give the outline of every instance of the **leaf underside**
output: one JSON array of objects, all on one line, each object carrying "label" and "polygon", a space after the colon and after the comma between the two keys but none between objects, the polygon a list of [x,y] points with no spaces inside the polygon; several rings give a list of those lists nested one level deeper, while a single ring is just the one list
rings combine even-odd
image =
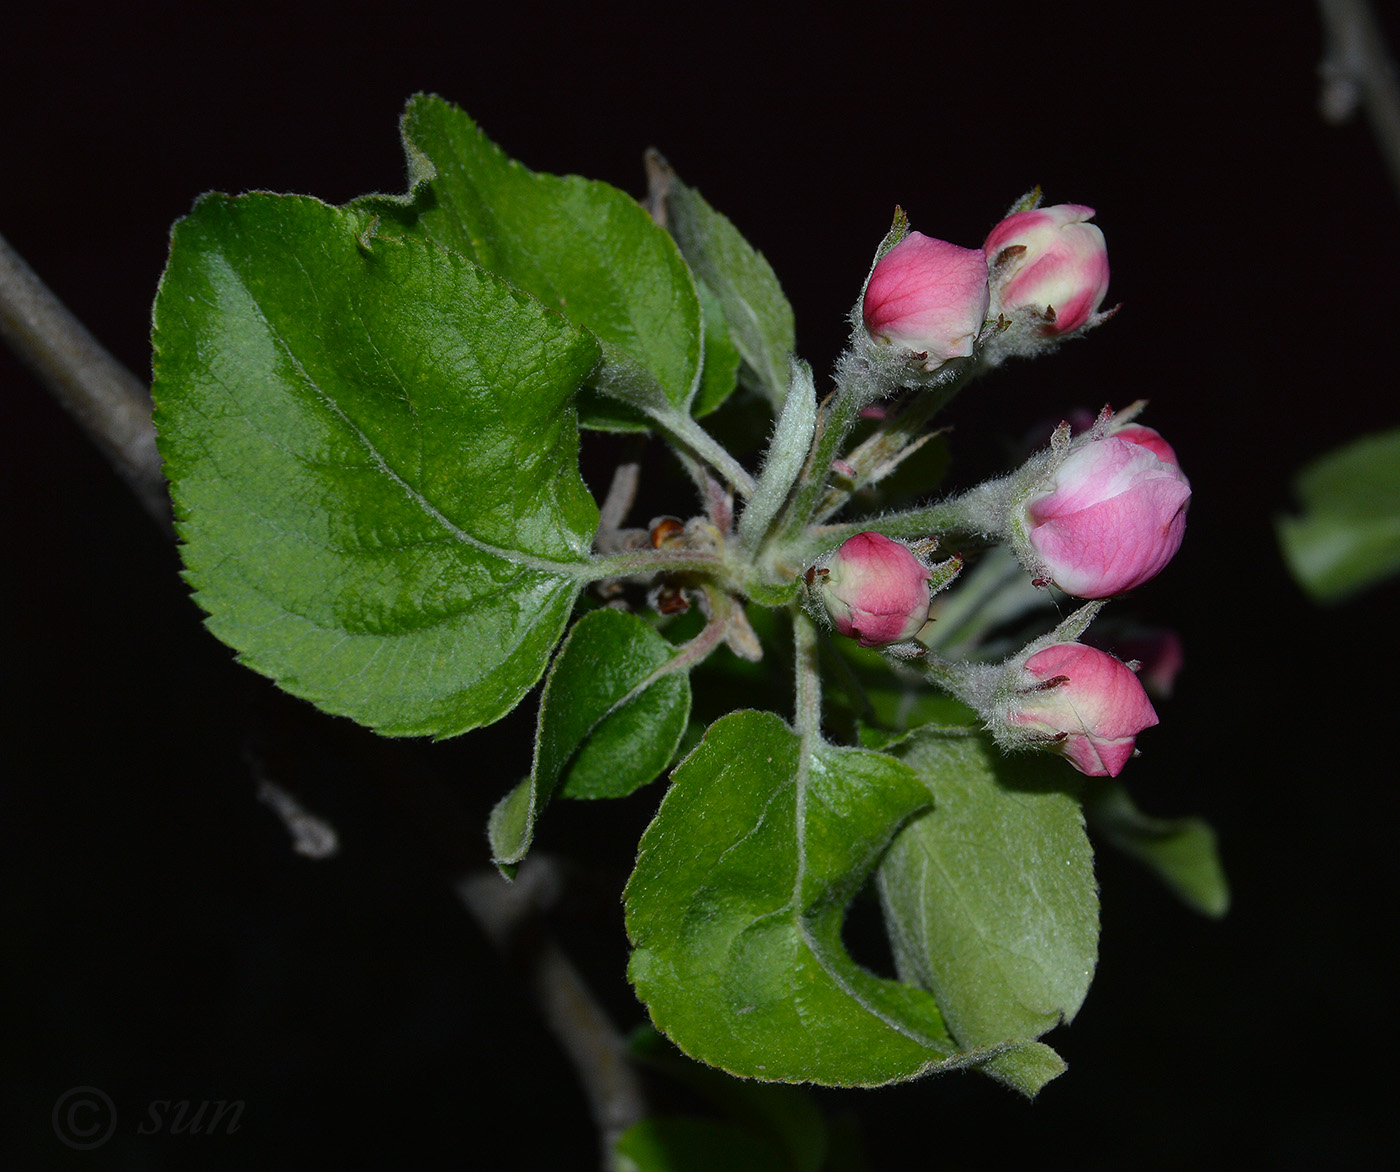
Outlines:
[{"label": "leaf underside", "polygon": [[626,891],[627,925],[635,950],[628,972],[657,1026],[691,1056],[741,1076],[832,1085],[875,1085],[912,1078],[941,1067],[982,1064],[1018,1047],[1019,1039],[1001,1039],[995,1047],[963,1048],[951,1041],[932,995],[920,988],[875,976],[852,962],[839,939],[845,907],[901,827],[929,801],[928,789],[906,765],[884,754],[822,745],[805,758],[799,737],[773,714],[742,710],[716,721],[695,751],[677,769],[658,815],[642,839],[638,863]]},{"label": "leaf underside", "polygon": [[915,736],[899,748],[900,756],[930,789],[934,809],[907,825],[879,865],[878,884],[900,976],[934,993],[956,1042],[963,1048],[987,1047],[1005,1039],[1032,1039],[1075,1015],[1088,989],[1097,958],[1098,906],[1092,859],[1081,810],[1063,762],[1045,755],[1002,756],[984,736]]}]

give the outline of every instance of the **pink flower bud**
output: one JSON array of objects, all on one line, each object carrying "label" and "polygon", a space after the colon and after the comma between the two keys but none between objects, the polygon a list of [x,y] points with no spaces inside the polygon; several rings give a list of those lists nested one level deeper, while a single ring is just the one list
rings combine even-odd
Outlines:
[{"label": "pink flower bud", "polygon": [[1168,562],[1182,543],[1187,507],[1191,493],[1188,481],[1175,464],[1162,461],[1150,446],[1115,434],[1077,446],[1054,470],[1050,486],[1026,498],[1019,521],[1022,534],[1044,577],[1066,593],[1083,598],[1105,598],[1134,588],[1155,576]]},{"label": "pink flower bud", "polygon": [[1074,331],[1088,323],[1105,298],[1110,277],[1104,236],[1098,227],[1087,222],[1095,210],[1081,205],[1065,204],[1014,213],[995,226],[984,243],[984,254],[992,270],[993,310],[1015,317],[1018,311],[1029,311],[1041,319],[1039,332],[1052,336]]},{"label": "pink flower bud", "polygon": [[1129,667],[1109,654],[1077,642],[1053,644],[1029,656],[1023,668],[1031,680],[1018,694],[1018,704],[1008,713],[1008,721],[1034,734],[1055,739],[1055,747],[1078,771],[1089,776],[1117,776],[1133,752],[1137,733],[1160,722],[1140,682]]},{"label": "pink flower bud", "polygon": [[1173,448],[1156,430],[1140,424],[1130,423],[1112,432],[1114,436],[1142,446],[1151,451],[1164,463],[1180,469],[1179,461]]},{"label": "pink flower bud", "polygon": [[876,263],[866,288],[862,310],[865,327],[875,341],[900,345],[926,357],[928,370],[949,359],[971,356],[978,335],[986,321],[989,301],[987,260],[979,250],[965,248],[912,231]]},{"label": "pink flower bud", "polygon": [[930,571],[902,544],[880,534],[868,531],[851,536],[832,556],[827,564],[809,573],[809,581],[814,581],[838,633],[857,639],[862,647],[877,647],[910,639],[927,621],[930,602]]},{"label": "pink flower bud", "polygon": [[1173,630],[1150,628],[1135,628],[1122,635],[1111,636],[1105,631],[1100,639],[1092,631],[1084,637],[1092,645],[1109,649],[1126,661],[1135,661],[1138,665],[1136,673],[1139,681],[1150,696],[1160,699],[1169,698],[1173,689],[1175,679],[1184,666],[1184,649],[1180,636]]}]

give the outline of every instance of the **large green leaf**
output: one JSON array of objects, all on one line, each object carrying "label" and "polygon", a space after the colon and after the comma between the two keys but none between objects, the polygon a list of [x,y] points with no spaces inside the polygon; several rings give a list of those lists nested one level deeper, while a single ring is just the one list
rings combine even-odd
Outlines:
[{"label": "large green leaf", "polygon": [[728,218],[714,209],[696,190],[687,186],[667,168],[668,182],[666,200],[667,223],[689,265],[704,284],[713,291],[723,311],[729,334],[744,363],[739,376],[746,386],[765,395],[776,406],[781,405],[788,391],[788,358],[795,348],[794,314],[767,259],[747,242]]},{"label": "large green leaf", "polygon": [[671,788],[641,842],[638,863],[625,892],[628,931],[635,948],[628,972],[657,1027],[693,1057],[744,1077],[841,1085],[875,1085],[917,1076],[947,1061],[955,1050],[929,993],[864,971],[848,956],[839,938],[844,909],[898,829],[930,800],[927,789],[906,765],[878,753],[821,746],[806,755],[798,736],[773,714],[741,710],[714,723],[697,749],[675,770]]},{"label": "large green leaf", "polygon": [[1304,510],[1300,516],[1278,518],[1278,531],[1285,558],[1296,580],[1319,601],[1332,602],[1341,600],[1384,577],[1400,572],[1400,429],[1364,437],[1323,456],[1304,468],[1295,481],[1295,492]]},{"label": "large green leaf", "polygon": [[695,281],[671,238],[632,197],[604,182],[532,172],[497,148],[465,112],[435,95],[418,95],[409,102],[402,121],[403,140],[416,181],[410,196],[416,217],[411,228],[463,254],[592,332],[603,345],[604,363],[594,377],[601,390],[648,414],[684,414],[698,389],[702,358],[701,314]]},{"label": "large green leaf", "polygon": [[506,796],[492,812],[488,832],[497,865],[517,864],[528,851],[536,819],[557,788],[572,798],[623,797],[660,775],[669,764],[687,722],[690,705],[689,674],[684,670],[668,671],[676,650],[654,629],[635,615],[603,608],[583,616],[569,633],[550,669],[541,704],[531,777]]},{"label": "large green leaf", "polygon": [[[1075,1014],[1087,991],[1097,958],[1098,908],[1092,858],[1078,801],[1060,789],[1068,773],[1062,761],[1032,754],[1004,757],[982,735],[929,735],[914,736],[901,747],[901,755],[934,795],[934,809],[902,829],[879,866],[878,883],[900,976],[934,993],[953,1037],[965,1049],[1036,1037]],[[988,1072],[1031,1093],[1064,1066],[1044,1051],[1028,1051],[1007,1067],[990,1066]]]},{"label": "large green leaf", "polygon": [[188,578],[215,634],[237,650],[241,660],[299,696],[386,733],[448,735],[498,719],[541,675],[576,598],[599,514],[578,473],[574,392],[599,359],[595,339],[458,255],[423,241],[375,237],[373,217],[303,197],[207,196],[177,225],[155,309],[157,426],[180,520]]}]

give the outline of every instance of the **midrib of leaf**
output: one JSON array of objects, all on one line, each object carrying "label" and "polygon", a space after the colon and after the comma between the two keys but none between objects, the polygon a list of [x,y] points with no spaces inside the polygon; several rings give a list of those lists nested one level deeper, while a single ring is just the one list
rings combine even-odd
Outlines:
[{"label": "midrib of leaf", "polygon": [[[884,1025],[917,1044],[940,1054],[944,1051],[940,1044],[896,1019],[892,1018],[866,999],[854,985],[849,982],[814,933],[809,920],[802,910],[802,893],[807,867],[806,834],[806,818],[807,788],[811,767],[816,758],[813,744],[816,734],[804,734],[799,741],[797,770],[794,777],[795,791],[794,823],[797,861],[792,895],[788,907],[797,924],[801,938],[823,971],[842,992]],[[866,874],[874,862],[879,850],[864,862]],[[825,771],[828,766],[819,765]]]},{"label": "midrib of leaf", "polygon": [[[584,733],[572,750],[561,763],[555,783],[556,789],[566,777],[572,764],[583,751],[589,741],[603,725],[638,699],[656,683],[678,670],[688,670],[689,665],[678,662],[679,656],[673,655],[671,659],[659,666],[616,701],[605,711],[588,725]],[[532,771],[538,772],[540,746],[537,740]]]},{"label": "midrib of leaf", "polygon": [[[451,539],[467,547],[524,567],[580,581],[588,580],[590,575],[585,562],[561,562],[483,541],[458,526],[392,467],[370,438],[308,372],[281,331],[268,316],[260,302],[233,265],[220,255],[218,261],[234,279],[263,326],[306,386],[314,392],[320,405],[339,422],[358,442],[381,474],[392,483]],[[414,428],[418,440],[421,461],[421,430]],[[314,290],[314,283],[307,273],[308,286]],[[405,400],[412,410],[412,399],[406,395]],[[245,414],[244,419],[253,427],[253,421]],[[395,382],[404,385],[395,372]],[[396,545],[388,548],[403,549],[407,546]]]}]

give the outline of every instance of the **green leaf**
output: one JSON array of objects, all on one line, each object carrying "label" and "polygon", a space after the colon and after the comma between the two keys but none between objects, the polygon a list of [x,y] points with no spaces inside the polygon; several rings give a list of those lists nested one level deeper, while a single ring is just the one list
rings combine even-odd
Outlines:
[{"label": "green leaf", "polygon": [[1186,905],[1216,919],[1227,912],[1230,900],[1228,883],[1218,853],[1214,830],[1200,818],[1159,819],[1141,813],[1120,783],[1096,778],[1090,785],[1085,802],[1085,812],[1094,830],[1103,835],[1114,845],[1151,868]]},{"label": "green leaf", "polygon": [[805,757],[798,736],[773,714],[742,710],[716,721],[699,747],[675,770],[670,790],[641,842],[638,863],[625,892],[628,932],[635,948],[628,972],[657,1027],[692,1057],[745,1077],[842,1085],[873,1085],[914,1077],[946,1061],[954,1052],[932,998],[921,990],[876,977],[853,963],[839,940],[844,909],[900,826],[928,802],[928,792],[906,765],[878,753],[821,746]]},{"label": "green leaf", "polygon": [[[1064,762],[1036,755],[1001,756],[983,735],[923,736],[906,741],[900,755],[932,791],[934,810],[911,822],[895,839],[879,868],[878,881],[899,974],[934,993],[952,1035],[962,1047],[988,1046],[1011,1039],[1032,1039],[1075,1015],[1087,991],[1097,957],[1098,907],[1091,853],[1077,800],[1059,788],[1065,781]],[[1033,1050],[988,1071],[1034,1094],[1039,1076],[1053,1077],[1060,1059]]]},{"label": "green leaf", "polygon": [[686,671],[666,671],[676,651],[657,631],[635,615],[603,608],[580,618],[564,641],[549,672],[541,703],[531,777],[500,802],[491,815],[488,832],[497,865],[517,864],[528,852],[536,819],[557,789],[574,798],[624,797],[666,770],[686,725],[690,706],[689,678]]},{"label": "green leaf", "polygon": [[754,492],[741,514],[737,533],[741,547],[753,550],[760,549],[769,529],[787,500],[809,456],[817,418],[817,397],[810,367],[803,361],[794,359],[791,365],[791,389],[782,405]]},{"label": "green leaf", "polygon": [[1379,580],[1400,571],[1400,429],[1364,437],[1314,461],[1303,469],[1294,483],[1295,493],[1304,510],[1300,517],[1279,517],[1277,527],[1285,559],[1295,579],[1320,602],[1338,602]]},{"label": "green leaf", "polygon": [[425,242],[374,237],[374,217],[305,198],[256,194],[206,197],[176,226],[154,313],[156,422],[180,521],[188,577],[213,632],[286,690],[385,733],[449,735],[496,720],[515,705],[543,671],[578,594],[599,514],[577,471],[578,430],[571,397],[599,358],[595,340],[463,258]]},{"label": "green leaf", "polygon": [[665,1116],[646,1118],[631,1126],[614,1144],[612,1172],[717,1172],[775,1172],[790,1167],[779,1150],[764,1138],[733,1124],[699,1118]]},{"label": "green leaf", "polygon": [[719,299],[703,282],[696,281],[703,313],[703,342],[704,352],[701,387],[692,405],[692,414],[697,418],[710,414],[723,404],[738,385],[738,377],[741,365],[741,356],[730,335]]},{"label": "green leaf", "polygon": [[663,1037],[644,1025],[633,1031],[628,1044],[634,1059],[686,1086],[713,1106],[730,1122],[768,1141],[785,1156],[770,1167],[790,1169],[794,1172],[821,1172],[829,1150],[829,1131],[811,1093],[802,1088],[777,1083],[735,1079],[717,1069],[695,1062],[681,1054]]},{"label": "green leaf", "polygon": [[726,217],[712,208],[696,190],[682,183],[659,157],[652,156],[651,163],[663,169],[669,184],[666,197],[667,225],[694,273],[718,298],[733,342],[744,362],[739,379],[748,388],[764,395],[776,408],[782,404],[788,389],[788,357],[795,349],[794,314],[769,263],[743,237]]},{"label": "green leaf", "polygon": [[631,196],[601,181],[532,172],[497,148],[464,111],[434,95],[411,98],[402,120],[402,134],[408,159],[417,161],[417,188],[409,195],[417,215],[413,230],[461,253],[591,332],[603,346],[604,363],[593,379],[599,389],[650,415],[686,412],[699,386],[702,354],[700,306],[693,277],[671,239]]}]

